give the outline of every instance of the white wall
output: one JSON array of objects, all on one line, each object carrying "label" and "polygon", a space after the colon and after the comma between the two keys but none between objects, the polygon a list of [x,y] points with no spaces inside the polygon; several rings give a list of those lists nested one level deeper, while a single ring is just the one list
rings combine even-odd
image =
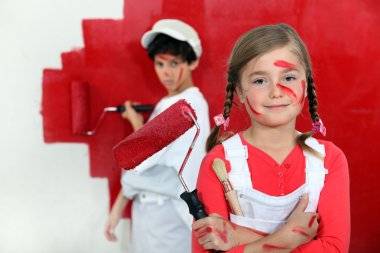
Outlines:
[{"label": "white wall", "polygon": [[89,163],[87,146],[76,144],[44,144],[40,111],[42,80],[42,69],[47,68],[60,68],[60,53],[76,47],[83,47],[81,20],[87,18],[106,18],[121,19],[123,15],[123,0],[0,0],[0,155],[1,162],[0,173],[0,253],[20,252],[25,253],[90,253],[103,252],[112,253],[126,252],[128,222],[124,221],[117,231],[125,237],[120,243],[107,242],[103,236],[103,228],[108,212],[109,197],[106,180],[89,177]]}]

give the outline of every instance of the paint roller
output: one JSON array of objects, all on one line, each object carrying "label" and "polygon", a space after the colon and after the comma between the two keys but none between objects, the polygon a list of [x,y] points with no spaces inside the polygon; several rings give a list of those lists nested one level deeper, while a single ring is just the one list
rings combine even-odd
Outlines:
[{"label": "paint roller", "polygon": [[197,129],[192,142],[181,166],[179,170],[178,176],[185,191],[180,196],[188,205],[190,214],[197,220],[208,216],[201,201],[197,198],[197,189],[190,192],[182,176],[183,170],[191,153],[199,134],[200,130],[199,126],[196,120],[196,115],[192,107],[184,100],[180,100],[171,106],[147,123],[141,128],[127,137],[113,148],[113,152],[119,167],[128,170],[133,169],[144,161],[170,144],[195,125]]},{"label": "paint roller", "polygon": [[[96,131],[103,121],[105,116],[107,112],[117,112],[121,113],[125,111],[125,106],[121,105],[113,107],[108,107],[104,108],[93,129],[89,131],[90,127],[90,105],[89,90],[89,86],[87,82],[79,81],[73,81],[71,84],[71,95],[72,117],[72,130],[73,134],[87,135],[87,136],[95,134]],[[138,112],[146,112],[154,110],[154,105],[133,105],[132,108]]]}]

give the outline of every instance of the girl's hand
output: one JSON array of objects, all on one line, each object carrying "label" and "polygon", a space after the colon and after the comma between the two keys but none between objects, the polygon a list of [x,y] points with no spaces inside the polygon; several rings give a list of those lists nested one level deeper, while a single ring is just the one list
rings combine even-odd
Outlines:
[{"label": "girl's hand", "polygon": [[318,213],[310,212],[304,212],[308,204],[309,199],[309,195],[303,195],[295,209],[289,217],[286,225],[291,232],[292,233],[297,234],[298,241],[299,245],[306,243],[312,240],[317,234],[319,223],[318,224],[319,215]]},{"label": "girl's hand", "polygon": [[205,249],[212,249],[225,251],[230,249],[239,245],[238,238],[236,231],[237,226],[216,213],[214,213],[205,218],[195,221],[192,226],[195,233],[194,234],[197,238],[200,245]]},{"label": "girl's hand", "polygon": [[132,105],[136,105],[138,103],[133,103],[130,101],[125,101],[124,105],[125,107],[125,111],[120,115],[124,118],[128,120],[131,124],[134,130],[135,131],[136,131],[142,127],[144,123],[144,120],[142,114],[137,112],[133,109]]}]

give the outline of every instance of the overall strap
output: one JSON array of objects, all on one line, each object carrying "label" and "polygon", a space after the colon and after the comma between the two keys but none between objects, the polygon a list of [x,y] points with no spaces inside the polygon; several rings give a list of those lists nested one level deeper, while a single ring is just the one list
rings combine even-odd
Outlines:
[{"label": "overall strap", "polygon": [[231,166],[231,170],[229,173],[229,179],[233,186],[237,190],[242,190],[252,188],[251,176],[249,170],[247,162],[248,156],[248,150],[247,146],[243,145],[241,140],[239,134],[235,134],[235,135],[231,137],[222,143],[224,148],[225,154],[225,158],[229,161]]},{"label": "overall strap", "polygon": [[309,194],[309,203],[306,211],[315,212],[317,208],[319,200],[319,196],[322,189],[324,185],[325,176],[328,172],[328,170],[324,168],[325,149],[324,145],[318,143],[318,142],[315,138],[309,137],[305,142],[308,146],[312,148],[322,155],[322,159],[306,151],[304,153],[306,160],[306,170],[305,168],[306,176],[306,190]]}]

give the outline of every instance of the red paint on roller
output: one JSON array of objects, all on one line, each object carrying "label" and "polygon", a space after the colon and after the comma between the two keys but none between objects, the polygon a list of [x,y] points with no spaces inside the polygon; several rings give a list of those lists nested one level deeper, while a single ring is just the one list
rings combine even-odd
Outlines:
[{"label": "red paint on roller", "polygon": [[71,81],[71,101],[72,123],[72,132],[75,134],[82,134],[89,130],[90,120],[90,115],[89,110],[90,110],[89,92],[88,82],[75,81]]},{"label": "red paint on roller", "polygon": [[274,62],[274,65],[278,67],[285,68],[294,68],[295,66],[296,65],[283,60],[278,60]]},{"label": "red paint on roller", "polygon": [[315,214],[314,216],[312,216],[309,222],[308,227],[310,228],[313,224],[316,218],[317,218]]},{"label": "red paint on roller", "polygon": [[246,97],[246,101],[251,111],[256,115],[261,115],[261,113],[260,113],[253,109],[253,108],[250,103],[248,99],[248,97]]},{"label": "red paint on roller", "polygon": [[297,233],[304,236],[309,237],[309,234],[308,234],[302,230],[300,229],[294,228],[293,227],[292,232]]},{"label": "red paint on roller", "polygon": [[182,111],[189,110],[196,119],[195,113],[193,109],[183,98],[168,108],[153,119],[145,124],[144,127],[133,133],[115,146],[113,152],[119,167],[129,170],[134,168],[151,156],[170,144],[192,127],[195,123],[187,114]]},{"label": "red paint on roller", "polygon": [[293,98],[297,99],[297,96],[295,92],[291,89],[290,88],[278,83],[277,82],[276,86],[281,89],[290,97],[295,97]]}]

